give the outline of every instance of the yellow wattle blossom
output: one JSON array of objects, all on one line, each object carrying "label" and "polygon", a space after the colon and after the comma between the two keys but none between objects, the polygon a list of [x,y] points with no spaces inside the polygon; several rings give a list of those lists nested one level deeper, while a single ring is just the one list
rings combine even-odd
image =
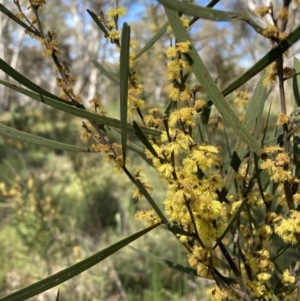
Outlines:
[{"label": "yellow wattle blossom", "polygon": [[126,15],[126,8],[122,6],[121,7],[115,8],[110,7],[106,12],[107,17],[109,18],[113,18]]},{"label": "yellow wattle blossom", "polygon": [[145,222],[147,227],[160,223],[161,223],[161,221],[159,217],[158,217],[154,211],[155,210],[141,210],[136,212],[135,217],[136,220],[139,221]]},{"label": "yellow wattle blossom", "polygon": [[288,269],[284,270],[284,271],[282,275],[282,280],[281,280],[283,284],[287,285],[290,284],[295,283],[295,276],[291,275],[289,270]]},{"label": "yellow wattle blossom", "polygon": [[267,153],[271,153],[271,154],[278,151],[283,151],[283,148],[278,145],[269,145],[271,146],[266,146],[263,148],[263,152]]},{"label": "yellow wattle blossom", "polygon": [[230,301],[232,297],[231,298],[231,294],[227,289],[223,288],[218,287],[220,286],[215,285],[215,286],[206,290],[206,295],[210,297],[211,301]]},{"label": "yellow wattle blossom", "polygon": [[40,7],[44,5],[45,3],[46,5],[46,1],[44,0],[31,0],[30,3],[32,6],[36,7]]},{"label": "yellow wattle blossom", "polygon": [[267,273],[259,273],[257,276],[257,278],[258,280],[263,282],[267,281],[271,278],[271,274]]},{"label": "yellow wattle blossom", "polygon": [[198,215],[202,218],[200,219],[209,220],[217,220],[220,216],[221,208],[222,206],[220,202],[216,200],[212,200],[206,197],[203,197],[199,199],[199,204],[196,204],[193,206]]},{"label": "yellow wattle blossom", "polygon": [[166,52],[165,52],[167,57],[169,58],[173,58],[177,56],[178,54],[176,47],[172,46],[171,46],[167,48]]},{"label": "yellow wattle blossom", "polygon": [[174,169],[171,164],[167,163],[163,163],[165,164],[161,164],[157,169],[158,172],[162,174],[165,178],[170,178],[172,175],[172,171],[173,173]]},{"label": "yellow wattle blossom", "polygon": [[109,32],[108,35],[108,39],[110,39],[112,43],[114,43],[120,40],[120,31],[116,30],[113,30]]},{"label": "yellow wattle blossom", "polygon": [[201,146],[201,145],[196,148],[192,150],[190,157],[193,161],[194,160],[201,170],[205,171],[211,167],[213,166],[217,166],[219,161],[219,159],[217,155],[218,151],[216,147],[212,146]]},{"label": "yellow wattle blossom", "polygon": [[267,290],[265,285],[259,281],[253,280],[255,281],[246,281],[246,286],[253,295],[254,297],[259,298],[264,297],[264,300],[270,300],[268,294],[270,295]]},{"label": "yellow wattle blossom", "polygon": [[278,36],[279,30],[277,26],[275,25],[269,25],[268,27],[264,29],[263,34],[265,36],[269,38],[276,37]]},{"label": "yellow wattle blossom", "polygon": [[202,99],[199,99],[195,101],[194,105],[194,109],[198,112],[202,111],[202,110],[206,103],[206,101]]},{"label": "yellow wattle blossom", "polygon": [[277,125],[281,125],[286,124],[289,122],[289,116],[285,114],[281,113],[278,115],[277,121]]},{"label": "yellow wattle blossom", "polygon": [[178,101],[180,96],[180,92],[179,88],[175,87],[173,84],[169,84],[165,89],[165,90],[170,98],[170,99],[174,101]]},{"label": "yellow wattle blossom", "polygon": [[300,233],[300,212],[299,212],[292,210],[290,212],[290,216],[282,221],[281,224],[275,226],[275,232],[281,237],[284,242],[294,244],[299,243],[298,238],[298,237]]},{"label": "yellow wattle blossom", "polygon": [[295,205],[299,206],[300,202],[300,193],[297,193],[293,195],[293,201]]},{"label": "yellow wattle blossom", "polygon": [[176,50],[181,53],[184,54],[184,53],[188,53],[192,44],[191,43],[190,41],[185,41],[187,42],[180,42],[176,43]]},{"label": "yellow wattle blossom", "polygon": [[15,15],[18,19],[23,20],[25,18],[25,14],[21,12],[16,13]]},{"label": "yellow wattle blossom", "polygon": [[244,106],[243,107],[247,106],[249,98],[248,93],[244,91],[238,91],[240,92],[236,92],[235,95],[236,96],[234,100],[234,103],[240,106]]},{"label": "yellow wattle blossom", "polygon": [[284,164],[288,164],[290,161],[290,159],[287,153],[279,153],[276,158],[275,160],[276,162],[276,166],[283,166]]},{"label": "yellow wattle blossom", "polygon": [[287,170],[287,171],[281,168],[277,168],[274,172],[271,177],[271,181],[272,180],[276,183],[278,183],[286,181],[290,181],[292,179],[292,175],[290,170]]},{"label": "yellow wattle blossom", "polygon": [[275,62],[271,64],[266,68],[266,74],[263,80],[263,85],[267,87],[269,87],[275,84],[277,76],[277,66]]},{"label": "yellow wattle blossom", "polygon": [[260,6],[262,7],[257,7],[255,10],[255,12],[258,16],[263,17],[269,12],[270,8],[269,6]]},{"label": "yellow wattle blossom", "polygon": [[[189,19],[184,17],[180,17],[180,20],[185,28],[185,29],[189,30],[190,19],[189,21]],[[167,31],[170,35],[171,37],[173,36],[173,32],[171,27],[169,24],[167,27]]]},{"label": "yellow wattle blossom", "polygon": [[169,121],[169,126],[172,127],[176,126],[178,124],[176,123],[181,123],[184,125],[193,126],[196,124],[195,117],[197,114],[197,112],[191,107],[186,107],[178,110],[176,110],[170,114]]},{"label": "yellow wattle blossom", "polygon": [[287,19],[288,15],[288,9],[289,8],[285,7],[281,9],[279,13],[279,15],[278,15],[280,20],[285,21]]}]

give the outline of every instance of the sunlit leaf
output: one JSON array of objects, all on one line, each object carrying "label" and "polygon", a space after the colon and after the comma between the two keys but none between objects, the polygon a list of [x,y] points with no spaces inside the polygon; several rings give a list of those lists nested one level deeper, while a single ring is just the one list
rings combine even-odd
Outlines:
[{"label": "sunlit leaf", "polygon": [[214,249],[216,248],[228,232],[232,229],[233,225],[237,219],[239,217],[241,212],[244,208],[247,202],[248,198],[244,198],[241,204],[234,214],[233,215],[230,220],[222,234],[218,238],[213,248]]},{"label": "sunlit leaf", "polygon": [[17,18],[15,14],[14,14],[10,11],[2,4],[0,2],[0,11],[10,18],[12,20],[21,26],[28,31],[37,36],[40,37],[40,34],[36,30],[25,23],[18,18]]},{"label": "sunlit leaf", "polygon": [[85,271],[102,261],[106,258],[115,253],[124,247],[140,237],[144,235],[158,226],[160,224],[156,224],[132,235],[87,258],[65,269],[31,285],[27,287],[16,292],[1,298],[0,301],[22,301],[37,295],[66,281],[72,278]]},{"label": "sunlit leaf", "polygon": [[2,135],[16,139],[24,142],[31,143],[41,146],[54,149],[67,151],[80,152],[95,152],[89,148],[72,145],[63,143],[49,139],[48,139],[34,135],[21,131],[15,129],[11,127],[4,125],[0,123],[0,135]]},{"label": "sunlit leaf", "polygon": [[118,80],[109,72],[98,62],[96,60],[92,60],[92,62],[97,69],[99,69],[102,74],[103,74],[110,80],[115,84],[118,85],[120,84],[119,80]]},{"label": "sunlit leaf", "polygon": [[[260,146],[243,125],[227,102],[222,94],[217,87],[214,81],[207,70],[203,62],[194,46],[192,45],[189,53],[193,63],[193,71],[196,77],[202,86],[203,86],[208,97],[214,104],[217,109],[221,114],[226,123],[228,123],[239,137],[255,152],[260,155],[262,151]],[[174,33],[176,37],[179,42],[191,41],[184,27],[181,22],[177,12],[171,10],[167,8],[165,8],[170,24]]]},{"label": "sunlit leaf", "polygon": [[156,213],[164,224],[167,225],[168,223],[168,221],[162,211],[153,199],[143,184],[138,178],[135,182],[136,187],[139,189],[140,193],[144,196],[151,206]]},{"label": "sunlit leaf", "polygon": [[[265,102],[267,94],[267,89],[262,83],[266,72],[262,72],[260,79],[256,86],[256,87],[252,96],[249,100],[246,112],[243,123],[248,132],[253,136],[254,129],[260,127],[259,121],[261,121]],[[248,150],[247,144],[238,136],[236,143],[232,156],[230,166],[228,172],[226,176],[224,187],[227,192],[231,186],[234,179],[237,173],[241,163],[245,156]]]},{"label": "sunlit leaf", "polygon": [[180,264],[175,263],[169,260],[160,258],[153,255],[145,251],[140,250],[129,245],[128,247],[129,247],[136,252],[141,254],[145,256],[151,260],[161,265],[175,270],[176,271],[181,272],[194,276],[198,276],[196,270],[187,266],[184,266]]},{"label": "sunlit leaf", "polygon": [[158,156],[155,150],[149,141],[140,128],[138,124],[134,121],[133,120],[133,124],[134,132],[139,139],[152,154],[154,157],[158,157]]},{"label": "sunlit leaf", "polygon": [[[12,89],[40,102],[48,105],[52,107],[68,113],[79,117],[105,125],[121,129],[121,124],[119,120],[112,118],[98,115],[84,110],[71,105],[67,102],[63,101],[59,101],[43,95],[31,91],[15,85],[9,82],[4,81],[0,80],[0,84],[4,85]],[[145,134],[149,135],[160,136],[161,134],[160,130],[149,129],[145,127],[141,127],[141,129]],[[131,124],[127,123],[127,130],[133,132],[133,128]]]},{"label": "sunlit leaf", "polygon": [[87,11],[94,21],[102,31],[106,37],[109,35],[108,31],[99,19],[97,15],[93,12],[88,9],[87,10]]},{"label": "sunlit leaf", "polygon": [[130,36],[130,28],[127,23],[124,23],[122,31],[121,43],[120,58],[120,107],[121,129],[121,140],[122,148],[123,164],[125,167],[126,161],[126,153],[127,131],[127,118],[128,96],[128,91],[129,69],[129,58]]},{"label": "sunlit leaf", "polygon": [[[138,58],[149,49],[166,33],[168,22],[166,22],[160,29],[146,44],[138,53],[136,56],[136,60]],[[212,7],[217,4],[220,0],[211,0],[207,6],[208,7]],[[190,23],[191,25],[196,22],[199,18],[193,18]]]},{"label": "sunlit leaf", "polygon": [[224,11],[212,9],[208,7],[204,7],[197,5],[179,1],[173,0],[158,0],[166,6],[172,9],[182,13],[204,19],[215,21],[241,21],[245,22],[255,29],[258,33],[262,34],[263,30],[259,25],[245,15],[236,12]]}]

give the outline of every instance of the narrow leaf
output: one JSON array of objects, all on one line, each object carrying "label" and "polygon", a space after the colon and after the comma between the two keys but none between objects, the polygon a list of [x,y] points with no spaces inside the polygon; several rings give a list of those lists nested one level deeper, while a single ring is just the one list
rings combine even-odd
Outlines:
[{"label": "narrow leaf", "polygon": [[87,10],[87,11],[94,21],[102,31],[104,34],[106,38],[109,34],[108,31],[99,19],[97,15],[88,9]]},{"label": "narrow leaf", "polygon": [[135,184],[136,186],[149,203],[153,209],[160,218],[165,225],[168,225],[168,221],[166,217],[164,215],[161,210],[155,202],[140,180],[136,179],[138,180],[135,180]]},{"label": "narrow leaf", "polygon": [[[42,95],[23,88],[9,82],[4,81],[0,80],[0,84],[4,85],[29,97],[52,107],[76,116],[105,125],[121,129],[121,124],[119,120],[112,118],[98,115],[73,106],[68,102],[52,99],[52,97],[42,96]],[[149,135],[160,136],[161,132],[158,130],[150,129],[145,127],[141,127],[141,129],[145,134]],[[129,131],[133,132],[133,128],[131,124],[127,123],[127,127]]]},{"label": "narrow leaf", "polygon": [[205,133],[207,133],[207,126],[208,124],[211,111],[211,107],[206,107],[200,115],[197,120],[196,125],[197,128],[194,139],[197,144],[203,143],[205,140]]},{"label": "narrow leaf", "polygon": [[40,37],[39,31],[38,33],[33,27],[31,27],[22,21],[18,18],[2,4],[0,2],[0,11],[3,13],[15,22],[21,26],[28,31],[39,37]]},{"label": "narrow leaf", "polygon": [[161,265],[175,270],[181,272],[194,276],[198,276],[196,270],[187,266],[183,266],[183,265],[172,262],[169,260],[160,258],[153,255],[145,251],[140,250],[129,245],[127,246],[136,252],[141,254],[145,256],[151,260]]},{"label": "narrow leaf", "polygon": [[190,237],[194,237],[194,235],[189,232],[188,232],[184,230],[180,227],[172,222],[169,222],[167,226],[168,230],[169,230],[174,234],[178,234]]},{"label": "narrow leaf", "polygon": [[[243,123],[247,131],[253,135],[254,127],[258,128],[261,124],[257,124],[258,120],[262,120],[262,116],[265,102],[267,94],[267,89],[262,83],[266,72],[262,72],[259,82],[257,84],[253,94],[249,101],[245,116]],[[238,136],[236,143],[229,168],[224,185],[225,190],[227,194],[227,192],[231,186],[237,172],[241,163],[245,156],[248,150],[247,144]]]},{"label": "narrow leaf", "polygon": [[[118,142],[121,143],[121,136],[119,133],[107,126],[101,126],[101,128],[107,135],[108,136],[114,139]],[[140,154],[140,155],[144,155],[145,149],[132,142],[129,140],[127,140],[127,148],[131,149],[133,151]]]},{"label": "narrow leaf", "polygon": [[169,116],[171,112],[172,112],[177,109],[177,102],[175,101],[170,100],[164,112],[165,117],[166,116]]},{"label": "narrow leaf", "polygon": [[212,9],[208,7],[203,7],[198,5],[172,0],[158,0],[163,4],[173,10],[203,19],[215,21],[241,21],[245,22],[255,29],[258,33],[262,34],[263,30],[259,25],[252,20],[246,16],[240,13]]},{"label": "narrow leaf", "polygon": [[264,202],[265,202],[265,197],[263,187],[261,176],[261,170],[259,168],[259,158],[254,153],[254,168],[257,182],[260,194]]},{"label": "narrow leaf", "polygon": [[34,135],[21,131],[15,129],[11,127],[4,125],[0,123],[0,134],[6,136],[25,142],[31,143],[49,148],[60,150],[78,152],[95,152],[89,148],[85,147],[76,146],[68,144],[63,143],[49,139],[44,138]]},{"label": "narrow leaf", "polygon": [[134,121],[133,120],[133,124],[134,132],[139,139],[152,154],[154,157],[158,157],[158,156],[155,150],[149,141],[140,128],[138,124]]},{"label": "narrow leaf", "polygon": [[231,230],[234,222],[236,221],[247,202],[248,198],[244,198],[241,204],[230,220],[228,224],[223,232],[217,240],[214,246],[213,247],[214,250],[219,244],[228,232],[229,231]]},{"label": "narrow leaf", "polygon": [[53,275],[35,283],[27,287],[0,299],[2,301],[22,301],[32,297],[43,292],[60,284],[70,279],[87,270],[97,264],[124,247],[140,237],[144,235],[158,226],[160,224],[155,224],[124,239],[97,253],[57,273]]},{"label": "narrow leaf", "polygon": [[121,43],[120,56],[120,107],[121,129],[122,142],[121,140],[122,147],[123,165],[124,167],[126,163],[126,153],[127,131],[127,118],[128,96],[128,91],[129,69],[129,58],[130,36],[130,26],[126,23],[124,23],[122,31]]},{"label": "narrow leaf", "polygon": [[[267,53],[256,63],[243,74],[232,83],[223,90],[222,89],[222,93],[225,97],[236,90],[256,75],[263,70],[270,64],[275,61],[278,57],[285,53],[288,49],[300,39],[300,26],[299,26],[285,38],[287,39],[282,40],[277,46],[273,48]],[[211,102],[206,105],[210,105],[213,103]]]},{"label": "narrow leaf", "polygon": [[163,35],[166,32],[167,28],[167,21],[162,27],[146,44],[138,53],[136,56],[136,60],[139,57],[155,44]]},{"label": "narrow leaf", "polygon": [[[153,167],[153,163],[151,159],[146,158],[145,153],[145,149],[141,147],[129,140],[128,139],[126,144],[128,149],[129,149],[135,152],[140,155],[143,160],[148,164]],[[117,132],[110,128],[106,126],[101,126],[102,130],[106,133],[108,137],[115,139],[117,142],[121,143],[121,135]]]},{"label": "narrow leaf", "polygon": [[[293,91],[297,108],[299,108],[300,106],[300,75],[296,75],[298,76],[293,77]],[[294,69],[296,73],[299,73],[300,71],[300,63],[296,57],[294,57],[294,62],[293,60],[294,65]]]},{"label": "narrow leaf", "polygon": [[[166,22],[161,28],[146,44],[138,53],[136,56],[136,60],[139,57],[154,45],[165,33],[167,29],[168,22]],[[212,7],[217,4],[220,0],[211,0],[206,7]],[[193,18],[190,23],[190,25],[191,25],[196,22],[199,18]]]},{"label": "narrow leaf", "polygon": [[[3,60],[0,57],[0,69],[2,70],[9,76],[15,80],[29,89],[41,95],[50,97],[50,98],[54,99],[63,103],[67,103],[72,106],[72,103],[62,99],[55,95],[42,88],[31,81],[16,70],[13,68]],[[1,82],[3,85],[2,81]]]},{"label": "narrow leaf", "polygon": [[59,301],[60,291],[59,289],[57,292],[56,301]]},{"label": "narrow leaf", "polygon": [[109,72],[98,62],[96,60],[92,60],[92,62],[97,69],[99,69],[102,74],[103,74],[110,80],[115,84],[118,85],[120,84],[119,80],[118,80]]},{"label": "narrow leaf", "polygon": [[[193,44],[192,43],[190,51],[190,56],[193,62],[193,71],[196,77],[200,83],[204,88],[210,100],[213,102],[217,109],[222,115],[224,119],[233,129],[240,138],[255,152],[260,155],[262,151],[260,146],[256,140],[249,134],[247,130],[242,124],[232,109],[228,104],[224,97],[217,87],[214,81],[211,77],[198,53]],[[189,37],[179,18],[178,13],[171,10],[167,8],[165,8],[170,24],[174,33],[176,37],[179,42],[183,42],[190,41]]]}]

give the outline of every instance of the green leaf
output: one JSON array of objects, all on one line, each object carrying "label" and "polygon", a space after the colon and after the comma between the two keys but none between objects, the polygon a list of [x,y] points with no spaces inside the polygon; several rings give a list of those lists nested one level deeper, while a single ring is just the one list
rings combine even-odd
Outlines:
[{"label": "green leaf", "polygon": [[167,23],[168,25],[167,21],[162,27],[146,44],[138,53],[136,56],[136,60],[139,57],[154,45],[163,35],[166,32],[167,28]]},{"label": "green leaf", "polygon": [[57,292],[56,301],[59,301],[60,291],[59,289]]},{"label": "green leaf", "polygon": [[168,230],[172,232],[174,234],[178,234],[190,237],[194,237],[195,236],[191,233],[184,230],[180,227],[174,223],[173,222],[169,222],[167,225]]},{"label": "green leaf", "polygon": [[263,30],[259,25],[249,18],[243,14],[234,12],[217,10],[207,7],[203,7],[198,5],[172,0],[158,0],[162,3],[167,7],[178,12],[204,19],[215,21],[241,21],[245,22],[255,29],[258,33],[262,34]]},{"label": "green leaf", "polygon": [[28,31],[37,36],[40,37],[40,35],[38,31],[32,27],[31,27],[22,21],[18,18],[2,4],[0,4],[0,11],[10,18],[11,19],[18,24]]},{"label": "green leaf", "polygon": [[140,250],[129,245],[128,247],[137,252],[145,256],[151,260],[161,265],[175,270],[181,272],[185,273],[190,275],[199,277],[196,270],[192,268],[178,264],[166,259],[159,258],[147,252]]},{"label": "green leaf", "polygon": [[[127,148],[139,154],[148,164],[152,165],[152,164],[151,160],[147,159],[145,156],[145,149],[132,142],[129,140],[127,140]],[[108,137],[115,139],[117,142],[121,143],[121,135],[117,132],[109,127],[105,126],[101,126],[101,129],[106,133]]]},{"label": "green leaf", "polygon": [[149,141],[140,128],[138,124],[134,121],[133,120],[133,124],[134,132],[139,139],[152,154],[154,157],[158,157],[158,155],[153,147]]},{"label": "green leaf", "polygon": [[[258,121],[261,121],[265,102],[267,94],[267,89],[262,83],[266,72],[262,72],[259,82],[257,84],[253,96],[249,100],[243,124],[248,132],[253,135],[254,128],[259,128],[260,124],[258,124]],[[226,193],[230,188],[241,163],[248,151],[248,147],[246,143],[239,137],[238,137],[232,156],[230,165],[225,181],[224,186]]]},{"label": "green leaf", "polygon": [[102,74],[103,74],[110,80],[115,84],[118,85],[120,84],[119,80],[118,80],[109,72],[98,62],[96,60],[92,60],[92,62],[97,69],[99,69]]},{"label": "green leaf", "polygon": [[[29,89],[37,93],[38,94],[54,99],[62,103],[68,104],[69,106],[73,105],[75,105],[70,102],[60,98],[57,96],[40,87],[28,79],[13,68],[3,60],[0,57],[0,69],[9,76],[13,78],[15,80]],[[10,86],[6,85],[7,86],[11,88],[14,86]],[[0,82],[5,85],[3,81]]]},{"label": "green leaf", "polygon": [[[298,109],[300,106],[300,75],[298,75],[293,77],[293,91],[295,99],[295,101]],[[295,56],[293,61],[294,67],[294,69],[296,73],[299,73],[300,71],[300,63],[296,57]]]},{"label": "green leaf", "polygon": [[272,262],[279,258],[282,255],[290,248],[292,247],[292,244],[288,243],[287,243],[278,250],[275,256],[272,256]]},{"label": "green leaf", "polygon": [[160,224],[156,224],[143,230],[136,233],[120,241],[97,253],[57,273],[53,275],[35,283],[27,287],[0,299],[2,301],[21,301],[25,300],[45,291],[58,285],[70,279],[87,270],[102,261],[109,256],[113,254],[135,240],[144,235],[158,226]]},{"label": "green leaf", "polygon": [[236,221],[247,202],[248,198],[244,198],[241,204],[230,220],[225,229],[218,239],[213,247],[214,250],[219,244],[228,232],[229,231],[231,230],[235,221]]},{"label": "green leaf", "polygon": [[[167,29],[168,22],[166,22],[161,28],[146,44],[138,53],[136,56],[136,60],[139,57],[154,45],[165,33]],[[208,7],[212,7],[217,4],[220,0],[211,0],[207,6]],[[191,25],[196,22],[199,18],[193,18],[190,23],[190,25]]]},{"label": "green leaf", "polygon": [[109,34],[108,30],[107,30],[99,19],[97,15],[88,9],[87,10],[87,11],[94,21],[102,31],[104,33],[105,37],[109,36]]},{"label": "green leaf", "polygon": [[52,140],[44,138],[34,135],[21,131],[15,129],[0,123],[0,134],[6,136],[25,142],[31,143],[49,148],[60,150],[78,152],[94,152],[94,151],[87,147],[74,146],[74,145],[67,144]]},{"label": "green leaf", "polygon": [[196,131],[194,139],[197,144],[203,143],[205,140],[205,133],[207,133],[207,126],[208,124],[211,111],[211,106],[205,108],[198,118],[196,124]]},{"label": "green leaf", "polygon": [[[145,149],[141,147],[129,140],[127,140],[127,148],[139,154],[146,163],[153,167],[153,163],[151,159],[146,158],[145,153]],[[108,137],[115,139],[117,142],[121,143],[121,135],[117,132],[110,128],[106,126],[101,126],[101,129],[106,133]]]},{"label": "green leaf", "polygon": [[[300,39],[300,25],[295,30],[288,35],[286,39],[282,40],[277,46],[273,48],[267,53],[256,63],[243,74],[232,83],[223,90],[222,91],[222,95],[226,96],[233,92],[247,82],[256,75],[263,70],[285,52],[294,44]],[[206,105],[210,105],[213,103],[211,102]]]},{"label": "green leaf", "polygon": [[255,176],[258,186],[260,194],[260,195],[265,203],[265,198],[263,186],[261,176],[261,170],[259,168],[259,158],[254,153],[254,164]]},{"label": "green leaf", "polygon": [[175,101],[170,100],[164,112],[165,117],[166,116],[169,116],[171,112],[172,112],[177,109],[177,102]]},{"label": "green leaf", "polygon": [[296,289],[297,289],[296,284],[294,283],[292,284],[291,284],[284,286],[278,286],[280,287],[276,289],[274,293],[277,295],[281,295],[290,293]]},{"label": "green leaf", "polygon": [[[206,93],[209,98],[214,104],[217,109],[222,115],[224,120],[232,127],[235,132],[253,151],[259,155],[262,153],[262,149],[256,140],[249,134],[247,130],[240,121],[232,109],[228,104],[224,97],[217,87],[214,81],[211,77],[198,53],[192,43],[190,51],[190,56],[192,60],[193,64],[193,71],[196,77],[200,83],[204,88]],[[167,8],[165,8],[169,21],[175,36],[179,42],[191,41],[179,18],[178,13]]]},{"label": "green leaf", "polygon": [[[67,102],[63,101],[59,101],[50,97],[47,97],[42,95],[23,88],[9,82],[4,81],[0,80],[0,84],[4,85],[31,98],[48,105],[52,107],[76,116],[105,125],[121,129],[121,124],[119,120],[112,118],[107,117],[98,115],[84,110],[71,105]],[[141,127],[141,129],[145,134],[149,135],[160,136],[161,134],[160,130],[149,129],[145,127]],[[128,131],[133,132],[133,128],[131,124],[127,124]]]},{"label": "green leaf", "polygon": [[122,33],[121,41],[120,58],[120,107],[121,129],[122,142],[121,140],[122,147],[123,165],[124,167],[126,163],[126,153],[127,131],[127,118],[128,96],[128,91],[129,69],[129,58],[130,36],[130,26],[125,22],[123,26]]},{"label": "green leaf", "polygon": [[160,218],[165,225],[168,225],[168,221],[167,219],[161,210],[155,202],[140,180],[136,179],[138,180],[135,180],[135,184],[136,186],[149,203],[153,209]]}]

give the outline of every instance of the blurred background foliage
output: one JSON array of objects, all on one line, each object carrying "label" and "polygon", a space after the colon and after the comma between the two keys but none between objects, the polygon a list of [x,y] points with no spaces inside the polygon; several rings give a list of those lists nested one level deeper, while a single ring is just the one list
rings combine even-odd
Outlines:
[{"label": "blurred background foliage", "polygon": [[[141,225],[133,221],[135,211],[146,206],[143,200],[135,205],[132,198],[133,188],[125,175],[113,175],[108,163],[98,154],[75,153],[50,150],[4,137],[0,137],[0,259],[2,266],[0,273],[0,295],[4,295],[28,285],[80,260],[124,237],[141,229]],[[205,300],[204,293],[206,282],[202,279],[163,267],[143,254],[129,248],[125,248],[109,259],[60,286],[60,300]],[[96,59],[117,77],[117,56],[115,46],[106,41],[87,13],[86,8],[98,13],[114,5],[114,1],[104,0],[99,1],[53,0],[42,9],[43,22],[46,28],[57,32],[63,60],[71,67],[71,72],[78,77],[76,89],[84,98],[85,104],[97,93],[110,116],[118,118],[118,90],[94,67],[90,60]],[[206,21],[198,21],[190,32],[207,67],[221,88],[225,86],[260,58],[270,47],[269,43],[243,23],[217,23]],[[83,145],[79,137],[83,131],[81,121],[67,114],[37,103],[0,85],[0,122],[26,132],[70,144]],[[34,82],[52,93],[58,92],[55,87],[56,73],[51,59],[43,57],[41,47],[13,22],[0,13],[0,57]],[[168,36],[164,35],[136,64],[136,69],[145,88],[144,97],[147,107],[166,107],[167,99],[164,91],[167,81],[165,74],[166,58],[163,51],[169,42]],[[157,32],[167,20],[157,1],[128,1],[120,3],[128,8],[127,22],[131,25],[132,39],[138,41],[139,50]],[[161,230],[151,232],[133,244],[136,248],[162,258],[186,265],[186,257],[177,242]],[[220,2],[220,8],[253,14],[251,3],[262,4],[263,1],[245,1],[225,0]],[[216,113],[209,130],[215,132],[215,138],[219,146],[225,144],[221,118]],[[154,188],[153,198],[162,201],[164,190],[153,169],[148,171],[148,179]],[[56,288],[38,296],[31,300],[55,300]],[[142,166],[146,164],[131,153],[132,164]],[[5,5],[13,12],[18,12],[12,1],[6,1]],[[243,89],[251,93],[254,88],[249,83]],[[0,78],[7,80],[6,75],[0,71]],[[206,5],[209,1],[197,1],[201,5]],[[227,98],[233,104],[233,95]],[[273,115],[277,115],[277,110],[273,107]]]}]

